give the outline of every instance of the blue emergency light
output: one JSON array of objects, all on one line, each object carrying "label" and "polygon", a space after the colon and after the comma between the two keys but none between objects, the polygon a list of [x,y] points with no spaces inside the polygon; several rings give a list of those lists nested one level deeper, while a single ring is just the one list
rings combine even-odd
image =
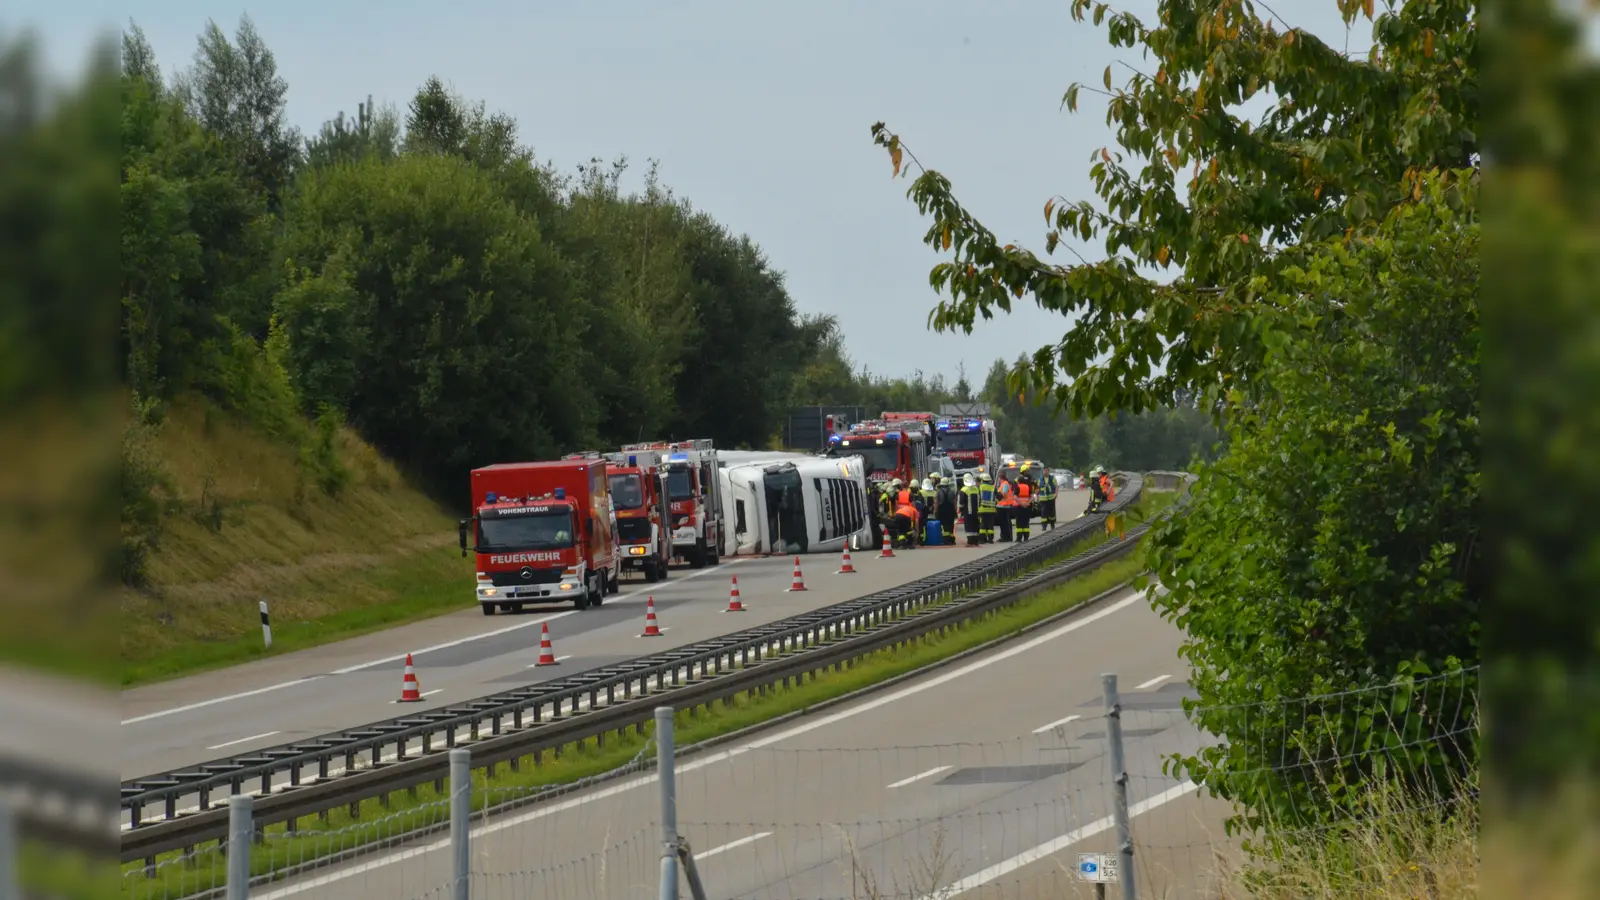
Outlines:
[{"label": "blue emergency light", "polygon": [[557,487],[554,492],[555,499],[561,500],[565,499],[566,495],[565,489],[561,487]]},{"label": "blue emergency light", "polygon": [[688,462],[688,455],[685,453],[674,453],[669,455],[669,462]]},{"label": "blue emergency light", "polygon": [[637,467],[637,455],[630,455],[628,458],[628,463],[629,467]]},{"label": "blue emergency light", "polygon": [[498,495],[493,492],[487,492],[485,498],[485,503],[492,504],[498,502]]},{"label": "blue emergency light", "polygon": [[950,426],[950,422],[946,420],[943,420],[936,422],[936,429],[942,431],[947,431]]}]

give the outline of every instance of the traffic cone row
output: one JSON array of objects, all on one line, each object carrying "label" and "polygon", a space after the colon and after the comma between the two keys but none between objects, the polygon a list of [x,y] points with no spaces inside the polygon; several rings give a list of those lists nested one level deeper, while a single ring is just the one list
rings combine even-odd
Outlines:
[{"label": "traffic cone row", "polygon": [[787,590],[790,592],[803,592],[807,590],[802,576],[799,556],[796,556],[791,587]]},{"label": "traffic cone row", "polygon": [[734,612],[745,611],[742,604],[736,575],[733,574],[729,603],[726,611]]},{"label": "traffic cone row", "polygon": [[413,664],[412,656],[409,652],[405,657],[402,694],[399,702],[418,702],[422,700],[420,689],[420,684],[415,674]]},{"label": "traffic cone row", "polygon": [[853,574],[857,572],[853,567],[851,557],[850,548],[847,544],[843,551],[841,569],[836,572],[836,574]]},{"label": "traffic cone row", "polygon": [[658,626],[653,601],[653,596],[647,597],[647,605],[646,624],[645,629],[641,636],[644,637],[661,636],[662,632]]},{"label": "traffic cone row", "polygon": [[548,622],[542,623],[540,647],[540,655],[536,666],[549,666],[557,664],[549,634]]}]

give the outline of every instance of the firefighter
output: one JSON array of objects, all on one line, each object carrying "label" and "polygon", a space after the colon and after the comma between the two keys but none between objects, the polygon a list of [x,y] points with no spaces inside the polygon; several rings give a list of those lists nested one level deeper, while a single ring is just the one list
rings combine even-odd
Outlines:
[{"label": "firefighter", "polygon": [[883,527],[887,519],[884,513],[884,501],[882,485],[876,482],[869,482],[869,499],[871,538],[873,547],[881,547],[883,542]]},{"label": "firefighter", "polygon": [[1041,529],[1045,531],[1053,530],[1056,520],[1056,505],[1057,483],[1053,472],[1047,469],[1041,476],[1038,494],[1038,500],[1041,523]]},{"label": "firefighter", "polygon": [[934,476],[937,491],[936,504],[936,515],[942,524],[944,540],[952,544],[956,543],[955,532],[958,510],[958,493],[955,485],[946,482],[938,475]]},{"label": "firefighter", "polygon": [[1025,542],[1031,538],[1031,520],[1033,516],[1033,475],[1028,471],[1029,466],[1025,463],[1019,474],[1015,492],[1015,519],[1016,537],[1018,542]]},{"label": "firefighter", "polygon": [[1092,513],[1097,512],[1100,506],[1106,499],[1104,492],[1104,483],[1101,477],[1103,469],[1097,465],[1090,470],[1088,482],[1090,493],[1090,501],[1085,513]]},{"label": "firefighter", "polygon": [[1102,494],[1107,502],[1115,501],[1115,490],[1109,474],[1102,468],[1100,472],[1100,477]]},{"label": "firefighter", "polygon": [[979,497],[980,543],[993,544],[995,540],[995,521],[997,514],[996,494],[992,477],[987,471],[980,474]]},{"label": "firefighter", "polygon": [[919,520],[917,509],[909,500],[909,491],[901,491],[902,497],[909,502],[899,503],[895,509],[893,521],[893,541],[904,549],[915,546],[915,537]]},{"label": "firefighter", "polygon": [[1007,474],[1003,473],[997,488],[997,522],[1000,532],[999,542],[1012,542],[1014,538],[1014,527],[1016,512],[1015,486]]},{"label": "firefighter", "polygon": [[980,530],[980,489],[973,474],[966,474],[963,479],[963,485],[960,492],[960,510],[967,546],[971,547],[976,546],[982,541]]}]

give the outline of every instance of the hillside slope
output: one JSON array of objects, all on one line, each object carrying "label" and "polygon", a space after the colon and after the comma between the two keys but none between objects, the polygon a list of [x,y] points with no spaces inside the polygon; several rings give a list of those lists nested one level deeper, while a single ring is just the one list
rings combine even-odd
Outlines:
[{"label": "hillside slope", "polygon": [[458,555],[453,518],[431,499],[409,486],[396,468],[347,428],[337,431],[332,450],[347,478],[335,497],[318,486],[300,447],[269,435],[198,397],[187,396],[170,403],[154,441],[155,455],[170,477],[174,495],[163,518],[162,536],[147,565],[148,588],[120,588],[122,684],[129,685],[234,663],[263,654],[257,603],[268,600],[272,615],[275,652],[283,652],[447,611],[469,595],[470,564]]}]

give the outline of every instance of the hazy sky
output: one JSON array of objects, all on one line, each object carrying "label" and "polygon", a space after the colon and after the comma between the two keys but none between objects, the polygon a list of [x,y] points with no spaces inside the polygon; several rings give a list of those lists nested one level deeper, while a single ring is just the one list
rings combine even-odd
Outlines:
[{"label": "hazy sky", "polygon": [[[289,84],[288,117],[306,133],[369,96],[403,107],[424,79],[436,73],[465,97],[513,115],[534,152],[567,171],[591,157],[629,156],[639,173],[648,158],[660,159],[665,183],[734,230],[750,234],[785,277],[801,311],[838,316],[853,360],[883,374],[940,373],[953,380],[959,363],[976,382],[996,357],[1011,359],[1059,337],[1066,321],[1023,300],[1013,314],[978,324],[972,335],[931,333],[925,322],[936,300],[926,276],[939,257],[920,242],[926,227],[868,131],[883,119],[926,164],[950,176],[960,199],[1002,237],[1043,251],[1043,205],[1049,197],[1090,198],[1089,157],[1112,142],[1101,102],[1086,90],[1076,116],[1059,109],[1071,81],[1097,85],[1114,55],[1101,29],[1071,21],[1069,0],[858,2],[517,2],[436,3],[281,0],[244,6],[233,0],[165,0],[130,13],[147,34],[166,74],[187,65],[208,16],[232,35],[243,12],[251,15]],[[40,0],[23,0],[22,19],[41,28],[54,56],[80,52],[96,27],[118,27],[130,8],[99,0],[45,6]],[[1345,41],[1333,0],[1282,0],[1273,7],[1338,45]],[[1155,0],[1116,4],[1149,19]],[[1078,249],[1091,260],[1104,254],[1096,244]]]}]

